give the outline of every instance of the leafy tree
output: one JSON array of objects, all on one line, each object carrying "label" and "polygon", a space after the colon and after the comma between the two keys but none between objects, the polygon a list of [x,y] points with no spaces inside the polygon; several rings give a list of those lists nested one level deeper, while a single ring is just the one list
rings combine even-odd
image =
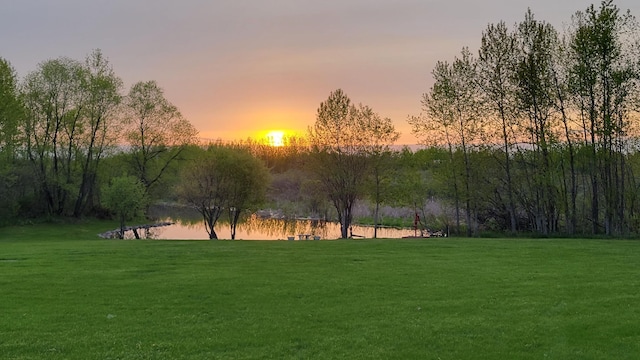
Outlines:
[{"label": "leafy tree", "polygon": [[361,105],[355,106],[342,90],[338,89],[332,92],[326,101],[322,102],[317,110],[316,123],[308,129],[308,136],[312,151],[312,169],[324,190],[337,212],[339,221],[341,225],[341,237],[346,239],[353,218],[352,211],[356,199],[363,196],[364,186],[363,179],[367,176],[371,166],[370,155],[377,153],[381,154],[385,148],[397,138],[397,134],[391,125],[390,120],[381,118],[367,106]]},{"label": "leafy tree", "polygon": [[263,163],[244,150],[234,148],[218,146],[213,146],[194,161],[183,171],[183,180],[177,190],[178,196],[186,203],[194,207],[203,217],[206,229],[210,239],[217,239],[218,235],[215,230],[215,226],[220,217],[226,210],[229,217],[231,232],[231,238],[235,239],[236,227],[242,213],[247,210],[253,210],[263,201],[268,183],[268,171]]},{"label": "leafy tree", "polygon": [[269,172],[264,163],[247,152],[242,150],[232,150],[230,161],[224,170],[231,179],[228,183],[228,187],[225,192],[227,197],[226,204],[230,226],[231,234],[231,239],[235,239],[237,225],[241,215],[248,210],[257,210],[257,207],[264,202],[266,191],[269,184]]},{"label": "leafy tree", "polygon": [[0,219],[7,219],[12,217],[16,214],[18,203],[18,191],[17,186],[19,185],[17,172],[18,161],[16,151],[20,144],[18,136],[18,125],[23,119],[24,115],[24,111],[18,90],[17,78],[17,74],[8,61],[0,58]]},{"label": "leafy tree", "polygon": [[40,186],[39,190],[50,214],[80,216],[89,208],[97,194],[97,175],[100,162],[106,150],[115,145],[117,139],[115,135],[120,127],[118,108],[121,98],[121,80],[117,77],[100,51],[96,50],[87,57],[84,63],[66,58],[62,58],[46,61],[40,64],[38,70],[31,72],[26,78],[22,87],[27,113],[25,119],[20,128],[25,139],[24,147],[28,158],[32,165]]},{"label": "leafy tree", "polygon": [[370,153],[371,166],[371,170],[368,193],[375,206],[374,211],[374,238],[376,238],[380,220],[379,215],[380,204],[391,201],[390,197],[393,196],[392,183],[393,170],[392,166],[393,162],[393,154],[389,149],[371,154]]},{"label": "leafy tree", "polygon": [[572,62],[570,70],[572,89],[577,95],[577,110],[582,116],[582,129],[584,136],[584,145],[591,150],[589,169],[591,190],[591,209],[590,220],[593,224],[592,233],[599,233],[602,227],[607,235],[626,231],[625,179],[627,171],[623,155],[628,149],[624,146],[633,129],[628,117],[633,108],[631,104],[633,96],[637,96],[637,83],[639,78],[637,24],[629,12],[621,13],[611,0],[604,0],[599,9],[592,5],[583,12],[577,12],[573,18],[574,28],[569,41]]},{"label": "leafy tree", "polygon": [[102,198],[102,202],[105,207],[115,213],[120,223],[120,230],[119,237],[123,239],[125,231],[125,222],[137,216],[146,206],[146,200],[145,189],[142,183],[136,177],[130,176],[122,176],[111,179],[110,185],[103,190]]},{"label": "leafy tree", "polygon": [[[16,74],[7,62],[0,58],[0,173],[0,190],[14,195],[1,198],[17,200],[11,205],[7,205],[4,209],[15,209],[18,203],[35,215],[69,215],[80,216],[93,209],[94,201],[99,198],[99,174],[108,174],[100,168],[106,154],[114,154],[115,147],[123,145],[121,133],[128,140],[136,173],[149,193],[188,143],[194,139],[196,131],[163,96],[162,90],[153,82],[135,84],[122,107],[122,83],[100,50],[95,50],[82,62],[63,57],[42,62],[24,78],[18,88]],[[27,161],[30,169],[15,168],[14,163]],[[129,172],[124,168],[112,173],[118,175]],[[24,178],[34,179],[25,183]],[[20,183],[20,190],[14,187]],[[22,151],[18,157],[16,150]]]},{"label": "leafy tree", "polygon": [[39,69],[27,75],[23,86],[25,103],[28,112],[23,127],[26,142],[25,147],[27,156],[33,166],[48,213],[60,215],[66,214],[74,188],[77,184],[77,176],[79,161],[83,154],[79,141],[80,134],[84,129],[82,119],[85,103],[85,94],[82,90],[83,82],[85,78],[85,69],[80,62],[67,58],[61,58],[40,63]]},{"label": "leafy tree", "polygon": [[[571,84],[570,71],[570,57],[566,38],[559,40],[559,45],[552,54],[554,66],[551,68],[554,94],[556,101],[556,110],[560,119],[560,123],[562,128],[559,132],[563,134],[558,137],[560,138],[564,137],[564,144],[561,140],[558,145],[559,149],[563,154],[560,158],[561,176],[562,180],[561,189],[562,187],[561,195],[563,204],[565,220],[565,231],[572,235],[576,233],[578,222],[578,211],[577,207],[578,189],[578,180],[576,154],[576,144],[579,144],[580,140],[572,115],[571,100],[572,95],[570,91]],[[567,172],[567,161],[568,163],[568,175]]]},{"label": "leafy tree", "polygon": [[377,238],[377,233],[379,222],[379,211],[380,205],[390,193],[388,185],[390,174],[390,165],[392,153],[390,146],[398,139],[400,134],[396,131],[390,119],[381,117],[367,106],[361,106],[359,120],[363,129],[371,136],[370,144],[366,148],[366,155],[369,160],[371,184],[372,188],[369,194],[375,205],[374,216],[374,238]]},{"label": "leafy tree", "polygon": [[511,153],[517,138],[515,127],[514,111],[516,54],[516,45],[515,36],[509,32],[504,21],[497,24],[490,24],[482,35],[482,39],[478,59],[478,82],[482,92],[481,96],[486,105],[485,109],[488,126],[495,130],[496,135],[500,133],[498,142],[502,142],[504,165],[504,171],[506,178],[506,195],[507,199],[506,208],[509,214],[510,228],[512,232],[516,232],[517,228],[515,199],[513,181]]},{"label": "leafy tree", "polygon": [[558,46],[558,36],[555,30],[550,24],[535,20],[532,12],[528,11],[524,21],[519,24],[517,34],[517,44],[519,49],[517,74],[518,86],[517,93],[518,105],[524,119],[527,139],[532,147],[532,157],[528,171],[528,179],[531,179],[530,188],[531,203],[534,207],[528,209],[533,219],[537,231],[546,235],[557,231],[558,208],[557,203],[558,192],[552,168],[550,149],[557,141],[555,111],[557,105],[554,78],[554,53]]},{"label": "leafy tree", "polygon": [[117,76],[100,50],[96,50],[86,57],[84,66],[86,70],[82,90],[85,94],[86,103],[83,114],[84,119],[82,131],[79,138],[79,144],[83,150],[83,158],[80,163],[81,177],[73,213],[77,217],[83,213],[92,200],[96,184],[98,169],[105,152],[116,144],[118,132],[121,127],[119,109],[122,98],[121,94],[122,82]]},{"label": "leafy tree", "polygon": [[187,165],[183,172],[183,180],[178,186],[177,193],[179,198],[186,203],[194,207],[203,217],[205,227],[210,239],[219,239],[215,229],[215,225],[222,214],[224,209],[224,202],[225,190],[227,180],[223,168],[222,164],[226,162],[226,153],[213,151],[206,153],[201,157]]},{"label": "leafy tree", "polygon": [[5,159],[9,159],[14,157],[16,148],[18,144],[18,126],[24,115],[24,110],[19,96],[18,87],[17,75],[11,64],[6,60],[0,57],[0,155]]},{"label": "leafy tree", "polygon": [[158,183],[171,163],[177,160],[187,145],[194,142],[197,131],[180,113],[177,108],[166,99],[163,91],[155,81],[135,83],[131,88],[125,102],[126,113],[125,118],[125,138],[130,148],[132,164],[136,175],[144,185],[147,193]]},{"label": "leafy tree", "polygon": [[[472,184],[472,164],[470,160],[470,154],[475,146],[482,138],[483,125],[480,117],[481,105],[479,101],[479,89],[477,80],[476,63],[467,48],[463,48],[461,56],[456,58],[452,64],[445,62],[438,62],[432,73],[434,77],[435,82],[429,93],[423,95],[423,116],[409,118],[409,122],[413,128],[413,132],[427,144],[438,144],[445,143],[449,150],[454,192],[454,199],[456,211],[456,225],[458,232],[460,227],[459,204],[462,199],[464,203],[467,227],[467,235],[471,236],[476,227],[473,214],[476,207],[474,191]],[[455,154],[457,147],[462,152],[463,173],[459,177],[455,165]]]},{"label": "leafy tree", "polygon": [[[426,145],[434,147],[437,146],[445,146],[449,156],[447,169],[450,171],[448,184],[452,189],[452,195],[455,212],[455,232],[459,234],[461,226],[460,204],[461,198],[460,181],[460,177],[456,169],[454,159],[454,148],[456,145],[454,116],[455,116],[450,88],[451,66],[448,62],[443,62],[439,61],[432,72],[435,82],[428,94],[423,94],[422,102],[423,108],[423,113],[419,116],[410,117],[408,121],[412,128],[412,133],[418,137]],[[416,204],[414,200],[414,208]]]}]

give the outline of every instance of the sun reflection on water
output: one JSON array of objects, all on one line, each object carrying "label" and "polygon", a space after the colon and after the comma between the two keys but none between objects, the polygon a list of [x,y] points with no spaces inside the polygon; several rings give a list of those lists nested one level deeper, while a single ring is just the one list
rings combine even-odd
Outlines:
[{"label": "sun reflection on water", "polygon": [[[237,227],[236,240],[287,240],[292,236],[295,240],[305,239],[313,240],[315,236],[323,240],[340,238],[340,227],[338,223],[309,219],[298,219],[294,220],[263,218],[253,215]],[[154,239],[195,240],[208,240],[208,235],[202,222],[171,220],[176,223],[170,226],[159,228],[154,231]],[[406,229],[380,228],[378,232],[378,238],[399,238],[413,235],[413,230]],[[355,236],[367,238],[373,238],[374,227],[353,225],[352,230]],[[230,230],[228,224],[219,222],[215,229],[219,239],[230,239]]]}]

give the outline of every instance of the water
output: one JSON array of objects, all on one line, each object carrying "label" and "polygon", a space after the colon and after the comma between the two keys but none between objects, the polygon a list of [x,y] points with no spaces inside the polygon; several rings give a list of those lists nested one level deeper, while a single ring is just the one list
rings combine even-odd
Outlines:
[{"label": "water", "polygon": [[[242,223],[238,224],[236,231],[236,240],[287,240],[292,236],[297,242],[301,238],[311,240],[315,237],[323,240],[340,238],[340,225],[336,222],[327,222],[318,220],[302,219],[293,220],[262,218],[254,215]],[[151,237],[157,239],[171,239],[208,240],[208,236],[203,222],[184,221],[168,219],[176,224],[164,227],[156,228],[151,231]],[[414,235],[414,231],[408,229],[378,228],[378,238],[400,238]],[[355,225],[351,228],[354,238],[373,238],[374,230],[373,226],[361,226]],[[215,228],[219,239],[230,239],[230,228],[228,223],[219,222]]]}]

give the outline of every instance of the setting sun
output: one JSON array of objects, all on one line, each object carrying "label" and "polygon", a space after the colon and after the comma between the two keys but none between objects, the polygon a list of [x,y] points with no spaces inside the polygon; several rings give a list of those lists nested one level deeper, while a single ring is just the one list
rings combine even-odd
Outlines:
[{"label": "setting sun", "polygon": [[274,131],[269,131],[265,136],[268,144],[275,147],[279,147],[284,145],[285,138],[285,134],[284,131],[278,130],[272,130]]}]

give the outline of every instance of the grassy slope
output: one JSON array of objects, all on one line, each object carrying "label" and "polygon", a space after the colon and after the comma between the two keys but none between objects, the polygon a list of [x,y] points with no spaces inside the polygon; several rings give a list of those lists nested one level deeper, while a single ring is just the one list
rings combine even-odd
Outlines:
[{"label": "grassy slope", "polygon": [[319,359],[324,358],[439,359],[636,359],[640,352],[640,242],[588,240],[365,240],[290,242],[126,241],[97,239],[95,233],[114,226],[94,223],[71,226],[42,226],[0,229],[0,359],[257,359]]}]

